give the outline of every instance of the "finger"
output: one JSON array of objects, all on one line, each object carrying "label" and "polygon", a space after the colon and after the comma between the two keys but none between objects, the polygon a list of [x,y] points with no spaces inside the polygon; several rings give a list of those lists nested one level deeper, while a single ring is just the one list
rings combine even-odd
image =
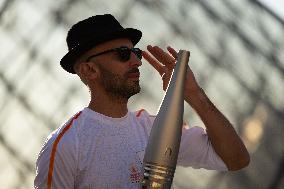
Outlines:
[{"label": "finger", "polygon": [[169,46],[168,45],[167,49],[174,58],[177,59],[178,54],[176,50]]},{"label": "finger", "polygon": [[162,76],[164,72],[164,68],[163,65],[162,65],[156,60],[147,52],[146,51],[142,51],[142,55],[145,60],[149,63],[158,71],[161,76]]},{"label": "finger", "polygon": [[168,53],[164,51],[159,47],[158,46],[154,46],[148,45],[147,48],[148,51],[160,62],[164,65],[168,67],[168,69],[173,69],[175,64],[175,59]]},{"label": "finger", "polygon": [[169,68],[172,69],[174,66],[175,60],[171,55],[160,48],[161,47],[155,46],[153,47],[149,45],[147,49],[148,49],[151,54],[159,61],[164,65],[165,65]]},{"label": "finger", "polygon": [[163,76],[162,78],[163,82],[163,90],[165,91],[167,89],[171,76],[171,72],[166,72]]}]

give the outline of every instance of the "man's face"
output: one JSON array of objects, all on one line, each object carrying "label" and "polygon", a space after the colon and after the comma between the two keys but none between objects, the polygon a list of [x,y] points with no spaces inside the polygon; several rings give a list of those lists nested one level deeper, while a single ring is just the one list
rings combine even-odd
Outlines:
[{"label": "man's face", "polygon": [[[92,60],[97,66],[99,71],[98,84],[103,88],[106,93],[112,96],[117,97],[121,97],[127,99],[136,94],[140,92],[139,79],[140,75],[138,67],[142,64],[140,59],[132,52],[131,52],[129,60],[125,61],[122,61],[117,52],[110,52],[105,54],[92,58]],[[130,48],[133,48],[131,41],[127,39],[116,39],[100,45],[99,44],[91,54],[96,54],[104,51],[123,46]]]},{"label": "man's face", "polygon": [[101,74],[100,81],[101,85],[103,86],[107,93],[108,93],[114,96],[121,97],[128,99],[132,96],[140,92],[139,77],[139,70],[136,66],[136,68],[132,68],[127,71],[123,73],[113,73],[107,69],[100,65],[99,64],[100,74]]}]

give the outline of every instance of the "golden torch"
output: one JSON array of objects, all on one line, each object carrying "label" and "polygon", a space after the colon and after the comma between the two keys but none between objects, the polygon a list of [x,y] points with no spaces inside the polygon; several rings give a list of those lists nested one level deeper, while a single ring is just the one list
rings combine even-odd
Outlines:
[{"label": "golden torch", "polygon": [[144,173],[142,183],[142,189],[155,189],[159,188],[163,189],[167,189],[171,188],[177,161],[182,131],[184,107],[184,87],[187,68],[190,52],[181,49],[178,53],[178,58],[170,81],[163,100],[154,123],[150,134],[143,161]]}]

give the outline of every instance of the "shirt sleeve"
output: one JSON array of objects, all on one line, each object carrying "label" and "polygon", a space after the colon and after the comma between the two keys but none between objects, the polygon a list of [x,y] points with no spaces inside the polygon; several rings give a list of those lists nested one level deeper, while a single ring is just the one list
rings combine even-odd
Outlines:
[{"label": "shirt sleeve", "polygon": [[77,162],[77,151],[76,138],[74,137],[74,133],[70,128],[58,141],[59,135],[60,137],[59,133],[55,133],[51,135],[51,136],[44,145],[38,157],[36,164],[36,176],[34,182],[34,187],[37,189],[46,189],[48,185],[48,179],[52,180],[51,181],[51,189],[67,189],[74,188],[75,178],[75,174]]},{"label": "shirt sleeve", "polygon": [[184,127],[182,135],[177,165],[179,165],[185,167],[192,167],[196,169],[201,168],[212,170],[227,171],[228,169],[224,162],[223,161],[215,151],[207,134],[202,127],[191,127],[193,128]]},{"label": "shirt sleeve", "polygon": [[[185,167],[191,167],[196,169],[201,168],[212,170],[227,171],[228,169],[226,165],[223,161],[215,151],[207,134],[202,127],[194,126],[196,127],[190,127],[185,123],[183,127],[182,135],[179,152],[177,163],[177,165]],[[157,116],[150,116],[147,112],[140,114],[146,116],[148,119],[147,123],[152,126],[156,117]],[[151,128],[149,126],[148,135],[150,135]]]}]

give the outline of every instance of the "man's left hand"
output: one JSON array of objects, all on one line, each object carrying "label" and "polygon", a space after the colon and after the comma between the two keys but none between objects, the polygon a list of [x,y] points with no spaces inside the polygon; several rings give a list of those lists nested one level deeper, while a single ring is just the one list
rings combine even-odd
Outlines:
[{"label": "man's left hand", "polygon": [[[158,46],[154,46],[148,45],[147,47],[148,53],[147,51],[143,51],[142,55],[148,63],[149,63],[157,70],[161,77],[163,81],[163,88],[164,92],[166,90],[168,85],[174,68],[176,63],[177,57],[178,54],[176,50],[169,46],[167,48],[168,52],[166,52]],[[199,90],[199,86],[192,71],[189,66],[188,66],[185,84],[185,99],[190,105],[191,103],[190,102],[194,94],[196,94]]]}]

